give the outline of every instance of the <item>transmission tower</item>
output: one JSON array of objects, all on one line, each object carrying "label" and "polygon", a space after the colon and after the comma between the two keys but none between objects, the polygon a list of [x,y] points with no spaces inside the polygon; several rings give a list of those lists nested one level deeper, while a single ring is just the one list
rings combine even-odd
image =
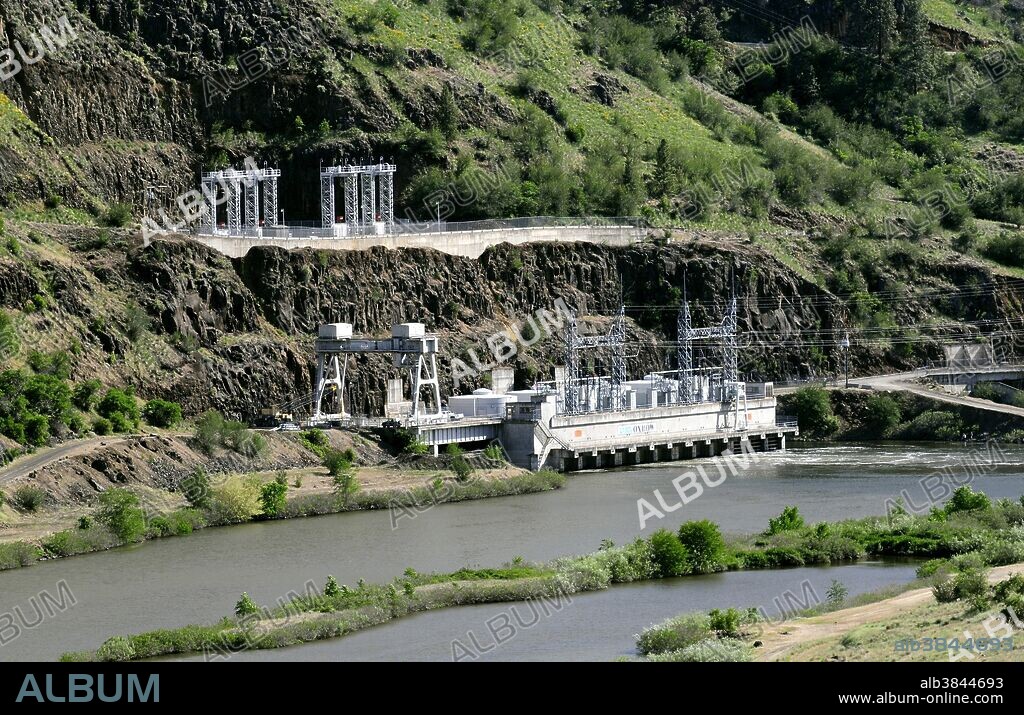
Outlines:
[{"label": "transmission tower", "polygon": [[679,401],[690,404],[696,401],[694,386],[693,365],[693,349],[692,322],[684,278],[683,299],[677,317],[677,355],[678,379],[680,387]]},{"label": "transmission tower", "polygon": [[606,336],[579,336],[575,313],[569,318],[565,336],[566,359],[566,367],[563,391],[563,413],[568,414],[579,414],[587,411],[588,406],[583,398],[582,379],[581,351],[588,348],[610,348],[612,352],[612,363],[610,393],[610,410],[622,409],[624,405],[622,386],[626,377],[626,364],[625,347],[626,333],[624,305],[621,305],[610,331]]}]

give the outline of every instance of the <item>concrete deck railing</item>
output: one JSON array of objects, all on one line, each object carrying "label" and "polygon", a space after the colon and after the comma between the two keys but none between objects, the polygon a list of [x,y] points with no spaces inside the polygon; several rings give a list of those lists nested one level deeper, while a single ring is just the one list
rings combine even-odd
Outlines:
[{"label": "concrete deck railing", "polygon": [[[242,257],[252,248],[258,246],[274,246],[287,249],[312,248],[327,250],[362,250],[379,245],[390,249],[409,248],[429,248],[454,255],[477,258],[489,247],[502,243],[518,244],[536,242],[588,242],[616,246],[626,246],[642,240],[647,232],[636,219],[626,224],[624,218],[623,223],[615,224],[596,222],[592,225],[560,225],[554,219],[550,225],[534,225],[495,227],[498,222],[467,222],[459,225],[461,230],[446,230],[430,232],[403,232],[347,237],[323,237],[315,235],[297,236],[291,231],[287,237],[233,236],[200,233],[195,236],[196,240],[230,257]],[[488,225],[483,228],[467,228],[472,224]]]}]

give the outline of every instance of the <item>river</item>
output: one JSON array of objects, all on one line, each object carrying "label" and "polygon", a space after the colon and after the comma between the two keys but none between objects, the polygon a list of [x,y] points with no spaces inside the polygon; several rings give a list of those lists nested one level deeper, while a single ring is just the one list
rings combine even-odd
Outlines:
[{"label": "river", "polygon": [[[215,620],[229,612],[242,590],[266,605],[312,579],[320,586],[330,573],[342,583],[389,580],[410,566],[420,571],[449,570],[468,565],[498,565],[518,555],[532,561],[595,550],[605,537],[621,543],[638,535],[637,498],[657,503],[652,490],[659,489],[670,504],[675,494],[670,480],[704,461],[576,474],[557,492],[442,505],[416,515],[362,512],[204,530],[195,534],[0,573],[0,621],[17,606],[33,622],[32,600],[44,589],[55,595],[62,579],[75,596],[75,605],[30,629],[15,621],[19,636],[0,630],[0,660],[52,659],[64,651],[96,647],[109,635]],[[962,479],[975,472],[971,485],[995,498],[1024,495],[1024,446],[1007,446],[992,465],[989,453],[966,447],[881,444],[803,447],[763,456],[662,520],[649,521],[646,532],[692,519],[712,518],[728,533],[758,532],[788,504],[797,504],[808,521],[839,519],[885,513],[885,501],[905,490],[913,506],[925,506],[928,491],[941,496],[951,474]],[[544,620],[555,630],[547,646],[550,657],[612,657],[630,649],[630,636],[643,626],[682,611],[724,605],[770,605],[773,597],[809,578],[819,590],[835,577],[857,592],[913,576],[911,564],[859,565],[832,568],[725,574],[622,587],[574,598],[581,606]],[[450,641],[508,605],[420,615],[333,643],[295,648],[282,657],[450,657]],[[593,609],[593,628],[609,632],[577,646],[557,634],[571,635],[589,609]],[[528,643],[548,627],[539,625],[515,642]],[[502,658],[516,650],[511,642],[499,649]],[[351,652],[349,643],[364,644],[365,650]],[[966,460],[982,466],[968,470]]]}]

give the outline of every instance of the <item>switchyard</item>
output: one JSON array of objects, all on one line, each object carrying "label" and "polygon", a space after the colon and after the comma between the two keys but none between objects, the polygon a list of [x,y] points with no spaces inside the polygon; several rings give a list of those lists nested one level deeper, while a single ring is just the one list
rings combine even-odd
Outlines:
[{"label": "switchyard", "polygon": [[[720,324],[705,328],[692,328],[688,303],[685,299],[678,310],[677,370],[651,373],[630,381],[626,373],[627,328],[623,308],[619,310],[607,335],[581,335],[574,315],[567,320],[564,337],[565,368],[557,370],[554,381],[536,383],[528,389],[510,389],[510,368],[496,368],[491,382],[493,389],[481,388],[468,395],[452,395],[443,403],[436,372],[440,339],[419,322],[394,325],[389,338],[354,337],[351,323],[322,325],[315,343],[317,370],[313,393],[313,424],[353,420],[343,404],[349,357],[366,353],[390,353],[394,367],[408,376],[408,400],[402,381],[389,380],[387,411],[437,454],[441,445],[499,442],[514,465],[534,470],[546,468],[568,471],[717,456],[724,452],[785,450],[788,436],[800,434],[797,421],[779,416],[773,382],[747,383],[738,379],[737,301],[732,300]],[[694,342],[716,340],[724,359],[721,367],[694,367]],[[584,375],[584,358],[595,351],[610,354],[610,375]]]}]

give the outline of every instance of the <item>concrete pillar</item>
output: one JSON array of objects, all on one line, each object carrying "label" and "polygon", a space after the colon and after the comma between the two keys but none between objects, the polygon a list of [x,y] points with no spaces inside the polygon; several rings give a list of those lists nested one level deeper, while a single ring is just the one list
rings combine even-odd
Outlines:
[{"label": "concrete pillar", "polygon": [[783,434],[780,439],[780,451],[785,451],[786,449],[786,436],[787,435]]},{"label": "concrete pillar", "polygon": [[434,457],[439,456],[439,445],[436,444],[432,446],[432,453]]}]

